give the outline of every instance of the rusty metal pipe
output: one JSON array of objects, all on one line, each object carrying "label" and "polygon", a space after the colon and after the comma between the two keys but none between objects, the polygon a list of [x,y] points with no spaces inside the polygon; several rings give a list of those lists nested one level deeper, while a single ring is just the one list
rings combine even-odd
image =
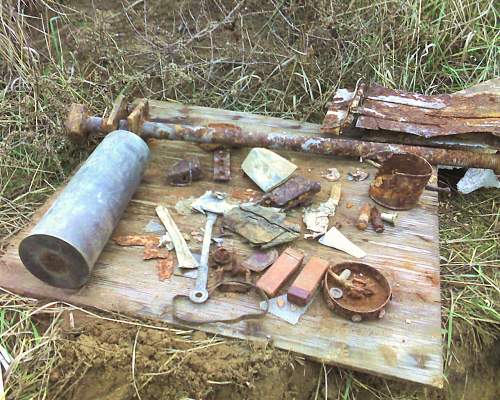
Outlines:
[{"label": "rusty metal pipe", "polygon": [[[371,142],[350,139],[318,137],[297,134],[284,131],[268,133],[246,130],[231,124],[210,124],[206,126],[195,126],[146,121],[142,125],[140,136],[144,139],[153,138],[157,139],[178,140],[199,143],[209,143],[240,147],[263,147],[278,150],[289,150],[317,154],[353,157],[376,158],[377,153],[389,152],[394,153],[412,153],[424,158],[433,165],[445,165],[461,167],[472,167],[490,169],[500,173],[500,155],[438,148]],[[99,131],[103,120],[98,117],[89,117],[84,128],[89,132]],[[119,120],[119,129],[128,129],[127,120]]]}]

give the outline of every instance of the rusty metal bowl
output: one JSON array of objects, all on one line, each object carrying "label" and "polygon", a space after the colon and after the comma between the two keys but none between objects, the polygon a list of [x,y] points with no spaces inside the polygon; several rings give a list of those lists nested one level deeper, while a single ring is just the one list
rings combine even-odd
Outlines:
[{"label": "rusty metal bowl", "polygon": [[377,203],[387,208],[395,210],[409,210],[416,206],[421,195],[432,174],[432,168],[427,160],[419,156],[408,153],[396,153],[387,155],[370,186],[369,193],[370,197]]},{"label": "rusty metal bowl", "polygon": [[[365,280],[369,286],[373,294],[360,299],[352,298],[343,289],[343,295],[339,298],[334,298],[329,291],[333,288],[339,288],[339,284],[335,280],[328,272],[325,275],[323,283],[323,296],[329,308],[334,312],[354,322],[359,322],[365,320],[374,320],[383,318],[387,306],[392,297],[392,290],[390,285],[386,278],[375,268],[367,264],[355,262],[345,262],[334,265],[331,269],[339,276],[343,270],[348,269],[351,271],[351,277]],[[334,291],[335,297],[339,295]]]}]

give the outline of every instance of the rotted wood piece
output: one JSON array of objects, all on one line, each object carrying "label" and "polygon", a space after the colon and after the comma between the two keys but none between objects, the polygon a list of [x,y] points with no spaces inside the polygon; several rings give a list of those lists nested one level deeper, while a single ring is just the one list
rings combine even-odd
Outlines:
[{"label": "rotted wood piece", "polygon": [[108,133],[118,129],[119,121],[127,116],[127,105],[125,96],[121,93],[115,100],[112,109],[108,118],[104,119],[102,123],[102,130]]},{"label": "rotted wood piece", "polygon": [[87,122],[89,118],[89,115],[87,107],[81,104],[73,103],[70,107],[67,118],[65,122],[65,128],[67,136],[73,141],[77,143],[83,142],[88,138],[89,130],[87,126]]},{"label": "rotted wood piece", "polygon": [[147,99],[142,99],[127,117],[127,122],[128,130],[139,135],[143,134],[142,133],[143,127],[144,122],[148,120],[149,114],[149,107]]}]

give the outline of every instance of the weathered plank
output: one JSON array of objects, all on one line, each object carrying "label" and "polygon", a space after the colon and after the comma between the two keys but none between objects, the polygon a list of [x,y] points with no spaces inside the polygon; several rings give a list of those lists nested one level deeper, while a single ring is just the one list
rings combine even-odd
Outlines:
[{"label": "weathered plank", "polygon": [[[402,213],[397,227],[387,226],[384,234],[377,234],[370,228],[363,233],[354,228],[359,209],[368,199],[367,191],[370,179],[363,182],[351,182],[346,179],[347,172],[361,166],[374,176],[374,169],[353,160],[286,152],[281,152],[284,156],[299,166],[296,174],[323,181],[323,188],[316,198],[318,202],[327,200],[331,185],[319,176],[328,168],[334,166],[342,173],[342,197],[334,221],[342,225],[341,231],[369,254],[364,261],[378,268],[389,280],[393,288],[393,299],[383,320],[357,324],[335,316],[326,307],[320,295],[297,325],[292,326],[270,315],[261,320],[245,321],[234,324],[203,324],[198,329],[241,339],[271,341],[276,347],[293,351],[324,362],[390,377],[394,377],[436,386],[442,386],[441,325],[438,243],[437,194],[425,191],[417,208]],[[17,244],[27,234],[27,229],[14,238],[0,262],[0,286],[21,294],[42,298],[50,298],[177,324],[172,318],[172,297],[180,293],[187,294],[194,283],[192,279],[176,276],[163,283],[158,280],[154,261],[142,261],[142,248],[123,248],[109,242],[98,261],[89,284],[77,291],[52,288],[33,277],[22,265],[17,254]],[[228,183],[211,182],[212,154],[204,152],[194,145],[182,142],[150,141],[152,157],[142,183],[115,231],[115,235],[140,234],[154,215],[156,204],[167,204],[181,231],[188,233],[203,227],[205,217],[195,214],[187,216],[178,215],[173,207],[179,199],[203,194],[208,189],[224,190],[240,200],[253,195],[247,189],[259,190],[238,168],[249,149],[232,150],[232,180]],[[238,124],[248,124],[267,131],[286,129],[318,134],[319,125],[226,111],[168,103],[151,102],[151,118],[201,123],[228,121]],[[201,306],[183,305],[184,311],[199,318],[228,317],[256,310],[259,299],[254,295],[226,294],[216,293],[208,303]],[[165,169],[179,158],[194,154],[199,157],[207,174],[205,179],[189,187],[170,187],[165,185]],[[353,260],[350,256],[301,238],[293,244],[306,252],[307,256],[316,255],[334,262]],[[225,245],[247,255],[251,249],[236,236],[226,239]],[[51,203],[51,198],[32,220],[34,224]],[[188,242],[193,251],[199,251],[202,244],[192,240]],[[300,222],[301,211],[293,211],[290,215]]]}]

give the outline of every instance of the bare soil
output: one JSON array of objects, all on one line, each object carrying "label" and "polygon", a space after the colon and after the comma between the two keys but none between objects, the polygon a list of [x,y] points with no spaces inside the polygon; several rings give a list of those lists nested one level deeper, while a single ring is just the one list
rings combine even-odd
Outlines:
[{"label": "bare soil", "polygon": [[300,362],[290,354],[253,343],[232,341],[217,342],[198,330],[187,338],[165,331],[125,326],[119,323],[76,317],[78,328],[67,330],[60,349],[60,361],[50,376],[52,387],[49,398],[89,400],[122,400],[135,398],[139,391],[141,399],[178,399],[182,398],[209,399],[308,399],[316,386],[320,365],[309,362]]}]

